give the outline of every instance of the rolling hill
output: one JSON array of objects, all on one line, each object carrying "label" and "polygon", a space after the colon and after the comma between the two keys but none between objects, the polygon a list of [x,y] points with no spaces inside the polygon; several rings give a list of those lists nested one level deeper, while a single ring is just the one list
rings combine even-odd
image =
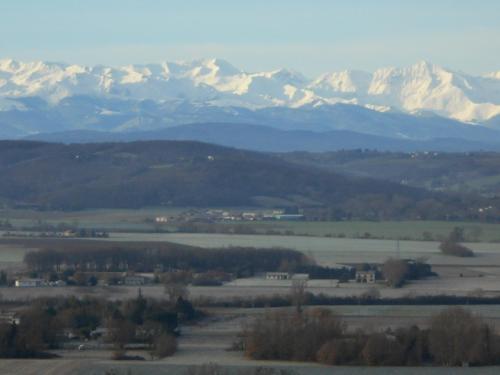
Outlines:
[{"label": "rolling hill", "polygon": [[23,139],[48,142],[71,143],[122,142],[157,140],[176,140],[197,141],[250,150],[269,152],[287,152],[298,151],[321,152],[349,149],[363,149],[406,152],[425,151],[460,152],[481,150],[488,151],[500,151],[500,141],[496,143],[495,139],[486,141],[473,141],[460,138],[436,138],[428,140],[421,140],[401,139],[361,133],[345,130],[333,130],[321,132],[316,132],[308,130],[283,130],[267,126],[232,123],[199,123],[172,127],[160,130],[122,133],[85,130],[79,130],[49,133],[44,133],[28,136]]},{"label": "rolling hill", "polygon": [[485,203],[479,198],[443,195],[390,182],[349,176],[291,163],[272,155],[234,149],[197,142],[165,141],[120,143],[78,144],[65,145],[61,144],[23,141],[1,141],[0,146],[0,201],[11,206],[35,206],[41,209],[130,208],[150,206],[258,206],[281,207],[285,206],[318,207],[328,209],[332,218],[397,218],[466,218],[477,214],[476,206]]},{"label": "rolling hill", "polygon": [[429,152],[402,153],[394,152],[382,152],[363,150],[346,150],[337,152],[313,153],[301,152],[285,153],[280,156],[285,160],[302,165],[348,175],[376,178],[435,191],[449,191],[478,194],[488,197],[500,197],[500,154],[492,152],[469,152],[451,153]]}]

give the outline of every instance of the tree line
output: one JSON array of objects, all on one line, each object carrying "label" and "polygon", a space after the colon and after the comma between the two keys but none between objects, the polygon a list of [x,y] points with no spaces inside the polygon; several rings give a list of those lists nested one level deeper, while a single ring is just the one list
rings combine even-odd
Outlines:
[{"label": "tree line", "polygon": [[[48,350],[59,348],[62,343],[76,338],[80,340],[101,339],[113,347],[113,359],[127,359],[126,350],[129,343],[139,343],[149,350],[151,357],[159,358],[174,354],[176,347],[176,337],[179,333],[179,324],[192,321],[201,317],[202,313],[194,308],[188,300],[181,297],[171,300],[162,300],[146,299],[140,294],[134,299],[112,302],[90,297],[79,299],[74,297],[62,298],[44,298],[35,300],[19,313],[19,321],[10,323],[5,322],[0,324],[0,358],[44,358],[49,356]],[[99,333],[98,328],[104,328]]]},{"label": "tree line", "polygon": [[461,308],[451,307],[431,317],[428,328],[422,328],[415,325],[376,332],[368,332],[361,329],[350,329],[341,318],[329,310],[318,308],[301,312],[281,311],[269,312],[257,318],[242,331],[242,346],[246,356],[253,359],[266,360],[309,361],[332,365],[399,366],[412,366],[429,365],[452,366],[473,365],[477,366],[498,364],[500,360],[500,337],[495,330],[480,318]]},{"label": "tree line", "polygon": [[236,277],[251,276],[258,272],[276,271],[284,261],[299,265],[307,265],[311,262],[305,255],[295,250],[275,248],[270,249],[234,247],[211,249],[204,249],[173,244],[160,244],[148,246],[137,245],[133,247],[116,245],[111,246],[94,244],[95,246],[72,247],[69,243],[66,248],[52,249],[48,248],[29,252],[25,255],[24,262],[32,272],[47,272],[60,271],[68,268],[84,272],[111,272],[122,271],[153,272],[159,268],[163,270],[192,270],[198,272],[202,272],[218,270],[234,274]]},{"label": "tree line", "polygon": [[[369,293],[364,293],[359,295],[345,296],[335,296],[323,294],[314,294],[306,290],[302,302],[304,306],[369,306],[373,305],[390,306],[431,306],[476,305],[500,305],[500,297],[489,297],[483,296],[481,290],[476,291],[473,295],[462,296],[452,295],[428,295],[414,296],[392,297],[380,297],[380,295]],[[197,306],[214,307],[241,308],[289,307],[294,306],[294,301],[291,295],[287,294],[277,294],[273,295],[264,295],[252,297],[235,297],[220,299],[207,297],[199,298],[196,302]]]}]

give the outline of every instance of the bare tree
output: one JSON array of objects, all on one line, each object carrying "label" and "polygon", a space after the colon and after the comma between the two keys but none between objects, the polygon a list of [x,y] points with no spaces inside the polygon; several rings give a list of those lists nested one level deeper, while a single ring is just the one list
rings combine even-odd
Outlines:
[{"label": "bare tree", "polygon": [[151,357],[161,359],[172,355],[176,352],[177,348],[177,342],[176,337],[170,334],[164,333],[159,336],[155,338],[152,351],[150,353]]},{"label": "bare tree", "polygon": [[303,279],[292,279],[291,289],[290,293],[293,305],[295,306],[298,313],[302,312],[302,307],[306,300],[306,296],[307,280]]},{"label": "bare tree", "polygon": [[165,293],[166,293],[170,302],[175,302],[180,298],[187,299],[187,298],[189,294],[188,289],[186,284],[179,282],[169,282],[164,284],[165,289]]},{"label": "bare tree", "polygon": [[453,307],[445,310],[432,318],[430,323],[429,340],[430,352],[437,364],[449,366],[454,366],[472,363],[477,363],[481,364],[490,363],[494,355],[493,330],[478,317],[474,316],[471,312],[459,307]]},{"label": "bare tree", "polygon": [[382,266],[382,274],[386,280],[387,284],[393,287],[399,287],[403,285],[408,272],[408,266],[406,261],[398,259],[390,258],[386,260]]}]

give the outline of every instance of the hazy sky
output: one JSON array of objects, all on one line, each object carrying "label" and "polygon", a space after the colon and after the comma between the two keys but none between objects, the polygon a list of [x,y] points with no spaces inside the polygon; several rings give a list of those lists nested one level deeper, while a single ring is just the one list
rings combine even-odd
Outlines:
[{"label": "hazy sky", "polygon": [[0,58],[10,57],[23,60],[45,60],[75,63],[116,65],[209,57],[220,57],[228,60],[238,67],[250,71],[288,67],[312,76],[328,71],[350,68],[369,70],[388,65],[407,65],[423,59],[456,69],[472,73],[482,73],[500,70],[500,0],[414,0],[347,0],[343,1],[325,0],[296,1],[292,0],[184,0],[180,1],[140,0],[0,0]]}]

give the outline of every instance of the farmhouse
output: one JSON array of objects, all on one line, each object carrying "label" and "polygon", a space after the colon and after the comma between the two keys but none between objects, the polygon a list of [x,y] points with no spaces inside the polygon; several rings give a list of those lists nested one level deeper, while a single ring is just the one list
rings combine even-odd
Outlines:
[{"label": "farmhouse", "polygon": [[375,271],[357,271],[355,275],[355,278],[356,282],[361,283],[367,283],[374,284],[376,280],[376,276]]},{"label": "farmhouse", "polygon": [[29,279],[20,279],[15,281],[15,287],[39,287],[47,285],[46,281],[42,279],[35,278],[31,278]]},{"label": "farmhouse", "polygon": [[0,311],[0,323],[12,324],[16,324],[16,325],[20,324],[20,318],[17,312],[6,312],[2,311],[1,313]]},{"label": "farmhouse", "polygon": [[138,275],[127,275],[129,276],[125,276],[123,281],[124,285],[131,286],[141,286],[147,284],[151,281],[149,277]]},{"label": "farmhouse", "polygon": [[269,280],[289,280],[290,278],[290,274],[287,272],[267,272],[266,275],[266,279]]}]

